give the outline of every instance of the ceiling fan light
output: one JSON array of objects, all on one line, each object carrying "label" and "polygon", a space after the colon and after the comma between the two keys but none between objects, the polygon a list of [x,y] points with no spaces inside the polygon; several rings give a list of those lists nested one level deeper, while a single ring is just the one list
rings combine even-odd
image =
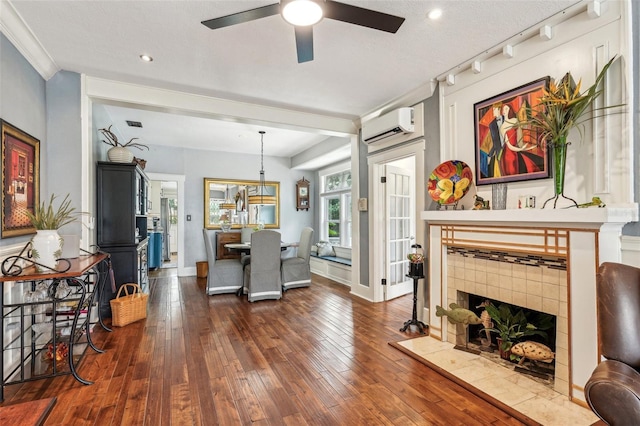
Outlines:
[{"label": "ceiling fan light", "polygon": [[432,9],[432,10],[428,12],[427,17],[432,20],[437,20],[441,18],[443,13],[441,9],[439,9],[435,8],[437,9]]},{"label": "ceiling fan light", "polygon": [[287,22],[295,26],[310,26],[320,21],[323,16],[323,11],[321,6],[317,2],[310,0],[293,0],[283,5],[282,10],[282,16]]}]

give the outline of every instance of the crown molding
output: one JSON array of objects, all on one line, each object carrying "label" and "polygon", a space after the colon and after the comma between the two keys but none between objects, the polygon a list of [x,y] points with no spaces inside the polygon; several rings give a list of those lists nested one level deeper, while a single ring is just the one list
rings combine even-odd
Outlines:
[{"label": "crown molding", "polygon": [[0,0],[0,30],[33,67],[45,80],[48,80],[59,71],[59,67],[47,52],[15,9],[9,0]]}]

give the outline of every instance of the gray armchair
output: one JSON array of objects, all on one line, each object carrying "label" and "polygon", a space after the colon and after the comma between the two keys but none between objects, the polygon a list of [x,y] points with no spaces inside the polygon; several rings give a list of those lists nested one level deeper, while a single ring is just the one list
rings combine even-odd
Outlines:
[{"label": "gray armchair", "polygon": [[242,264],[236,259],[230,259],[216,260],[216,231],[203,229],[203,234],[204,238],[208,264],[207,288],[206,290],[208,295],[228,293],[236,293],[242,286]]},{"label": "gray armchair", "polygon": [[311,227],[306,227],[302,230],[296,257],[282,259],[282,277],[283,289],[287,290],[291,288],[307,287],[311,284],[310,259],[310,253],[314,231]]},{"label": "gray armchair", "polygon": [[607,262],[602,264],[597,275],[596,285],[599,347],[601,355],[605,358],[595,369],[585,386],[584,392],[588,403],[596,415],[610,425],[640,425],[640,333],[638,329],[640,322],[640,269],[627,265]]},{"label": "gray armchair", "polygon": [[251,251],[250,249],[251,261],[244,269],[244,282],[250,302],[267,299],[280,299],[282,296],[282,291],[280,271],[280,259],[281,235],[279,232],[268,230],[264,230],[251,233]]}]

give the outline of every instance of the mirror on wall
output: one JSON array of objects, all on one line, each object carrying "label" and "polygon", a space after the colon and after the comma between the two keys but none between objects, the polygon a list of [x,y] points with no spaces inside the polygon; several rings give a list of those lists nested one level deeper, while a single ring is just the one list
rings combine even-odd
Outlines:
[{"label": "mirror on wall", "polygon": [[279,192],[280,186],[279,182],[266,181],[262,187],[259,181],[243,180],[234,180],[214,178],[204,178],[204,213],[205,229],[223,229],[229,226],[233,228],[240,228],[245,226],[271,228],[279,228]]}]

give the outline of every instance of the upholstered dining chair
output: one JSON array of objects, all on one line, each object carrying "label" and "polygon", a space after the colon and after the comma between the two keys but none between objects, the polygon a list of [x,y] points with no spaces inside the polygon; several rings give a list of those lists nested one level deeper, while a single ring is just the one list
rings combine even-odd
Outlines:
[{"label": "upholstered dining chair", "polygon": [[638,329],[640,322],[640,268],[622,264],[605,262],[600,267],[596,279],[597,308],[599,352],[606,359],[598,364],[585,386],[584,390],[587,402],[596,415],[610,425],[640,425],[640,333]]},{"label": "upholstered dining chair", "polygon": [[281,233],[270,230],[261,230],[251,234],[251,247],[250,251],[251,259],[250,263],[245,267],[244,274],[244,285],[247,291],[248,299],[251,302],[267,299],[280,299],[282,296],[280,269]]},{"label": "upholstered dining chair", "polygon": [[[251,236],[254,231],[254,228],[248,227],[243,227],[241,230],[241,243],[251,243]],[[241,253],[240,262],[242,266],[243,270],[243,278],[244,276],[244,271],[246,267],[250,262],[251,257],[250,254]]]},{"label": "upholstered dining chair", "polygon": [[227,293],[234,293],[242,288],[242,266],[237,259],[226,259],[216,260],[216,231],[203,229],[203,233],[207,258],[208,267],[207,284],[207,294],[211,295]]},{"label": "upholstered dining chair", "polygon": [[305,227],[301,232],[301,236],[295,257],[286,258],[282,260],[282,284],[285,291],[292,288],[307,287],[311,284],[310,259],[310,254],[314,230],[309,227]]}]

